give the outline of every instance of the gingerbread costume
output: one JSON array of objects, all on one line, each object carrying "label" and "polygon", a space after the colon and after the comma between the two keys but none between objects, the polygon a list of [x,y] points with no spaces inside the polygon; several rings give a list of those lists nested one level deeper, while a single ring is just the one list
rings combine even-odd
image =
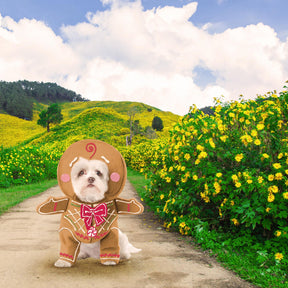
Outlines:
[{"label": "gingerbread costume", "polygon": [[[119,151],[112,146],[102,141],[89,139],[76,142],[69,147],[64,153],[59,162],[57,173],[59,186],[66,197],[57,198],[51,197],[37,207],[38,214],[57,214],[62,213],[59,232],[61,245],[60,250],[60,259],[68,262],[74,265],[80,250],[81,242],[88,243],[92,243],[96,241],[100,241],[100,259],[103,264],[107,261],[119,262],[120,255],[118,239],[118,214],[141,214],[144,210],[142,205],[134,199],[127,200],[118,197],[124,187],[127,175],[127,173],[125,161]],[[109,175],[108,190],[105,194],[105,198],[98,202],[92,203],[86,203],[79,200],[74,191],[71,181],[71,169],[80,157],[90,160],[101,160],[107,164],[109,171]]]}]

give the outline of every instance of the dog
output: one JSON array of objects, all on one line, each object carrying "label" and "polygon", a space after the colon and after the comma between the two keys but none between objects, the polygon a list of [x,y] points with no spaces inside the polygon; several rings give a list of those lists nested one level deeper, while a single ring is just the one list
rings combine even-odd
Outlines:
[{"label": "dog", "polygon": [[[88,160],[81,157],[77,161],[73,166],[71,172],[71,177],[72,185],[74,189],[76,195],[82,202],[86,202],[91,204],[102,200],[105,198],[105,194],[108,190],[109,172],[108,167],[104,161],[98,160]],[[127,236],[119,229],[119,235],[120,259],[128,259],[131,257],[131,253],[137,253],[142,250],[133,246],[129,241]],[[81,243],[78,259],[92,258],[99,259],[100,257],[100,242],[98,241],[91,244]],[[106,261],[104,265],[115,265],[116,263],[112,261]]]}]

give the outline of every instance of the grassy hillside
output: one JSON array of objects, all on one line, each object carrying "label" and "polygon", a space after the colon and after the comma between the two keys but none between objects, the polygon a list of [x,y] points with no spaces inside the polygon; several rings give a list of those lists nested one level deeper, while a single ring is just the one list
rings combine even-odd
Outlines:
[{"label": "grassy hillside", "polygon": [[65,103],[61,104],[62,112],[64,120],[69,119],[90,108],[105,108],[112,109],[121,114],[128,120],[128,114],[132,109],[136,109],[137,113],[134,120],[139,120],[141,126],[144,128],[148,126],[151,126],[154,116],[158,116],[163,120],[164,126],[164,130],[170,129],[178,120],[179,116],[174,114],[170,112],[165,112],[160,110],[156,108],[142,103],[125,101],[120,102],[108,101],[91,101],[87,102],[75,102]]},{"label": "grassy hillside", "polygon": [[144,128],[152,125],[152,121],[155,115],[163,119],[164,128],[163,132],[157,132],[159,137],[164,137],[168,136],[168,132],[180,117],[170,112],[164,112],[156,108],[140,103],[132,102],[94,101],[87,102],[73,102],[60,104],[64,120],[60,125],[52,127],[52,131],[48,134],[45,129],[38,125],[37,126],[38,114],[49,106],[42,103],[34,102],[33,109],[33,121],[27,121],[5,114],[0,114],[0,137],[0,146],[7,147],[12,147],[23,142],[29,145],[59,146],[59,143],[65,147],[70,143],[85,138],[97,138],[117,146],[125,145],[125,138],[129,131],[129,127],[127,121],[129,119],[128,112],[132,109],[136,109],[137,113],[134,120],[139,120],[140,125]]},{"label": "grassy hillside", "polygon": [[55,127],[48,133],[46,132],[35,138],[26,142],[27,145],[42,146],[50,146],[48,147],[63,150],[67,148],[71,144],[76,141],[87,138],[94,138],[105,141],[115,145],[125,145],[125,138],[123,134],[127,129],[128,127],[126,119],[120,114],[110,109],[98,108],[94,108],[90,109],[87,109],[83,112],[69,120],[63,122]]},{"label": "grassy hillside", "polygon": [[0,114],[0,146],[7,147],[15,146],[16,145],[31,137],[32,137],[44,131],[45,130],[34,122],[21,119],[17,117],[8,115],[9,114]]}]

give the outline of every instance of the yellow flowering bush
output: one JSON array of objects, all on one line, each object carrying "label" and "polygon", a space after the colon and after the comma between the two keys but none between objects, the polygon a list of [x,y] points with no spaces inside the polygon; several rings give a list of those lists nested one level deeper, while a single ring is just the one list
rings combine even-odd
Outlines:
[{"label": "yellow flowering bush", "polygon": [[57,176],[57,167],[61,154],[54,149],[48,150],[44,148],[29,147],[0,148],[0,188],[4,188],[8,187],[12,185],[24,184],[28,184],[38,182],[49,179],[55,179]]},{"label": "yellow flowering bush", "polygon": [[[143,170],[151,181],[146,196],[150,201],[151,206],[157,207],[156,211],[162,216],[169,227],[173,227],[183,234],[192,233],[194,226],[201,220],[207,223],[212,227],[222,229],[236,233],[248,232],[266,242],[273,254],[282,252],[284,259],[288,253],[286,244],[288,237],[288,133],[288,92],[283,92],[278,96],[271,94],[265,99],[260,97],[254,101],[234,101],[223,106],[217,105],[214,109],[214,115],[206,115],[195,107],[191,108],[190,113],[184,117],[174,126],[168,141],[155,144],[145,144],[133,149],[132,155],[137,159],[131,160],[134,169]],[[186,230],[181,227],[185,224]]]}]

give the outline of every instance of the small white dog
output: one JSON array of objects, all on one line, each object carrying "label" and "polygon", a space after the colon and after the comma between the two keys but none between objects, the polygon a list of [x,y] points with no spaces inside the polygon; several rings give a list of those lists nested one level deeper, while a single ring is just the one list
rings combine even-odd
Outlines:
[{"label": "small white dog", "polygon": [[[80,157],[78,161],[73,165],[71,172],[71,179],[72,183],[75,193],[80,200],[84,202],[90,203],[94,203],[100,201],[104,198],[106,193],[108,189],[109,173],[108,167],[103,161],[97,160],[88,160]],[[142,250],[136,248],[128,241],[128,237],[118,229],[119,233],[120,259],[129,259],[132,253],[136,253]],[[80,252],[77,259],[83,259],[91,257],[98,259],[100,258],[100,242],[98,241],[91,244],[81,243]],[[115,262],[105,262],[106,265],[115,265]]]}]

